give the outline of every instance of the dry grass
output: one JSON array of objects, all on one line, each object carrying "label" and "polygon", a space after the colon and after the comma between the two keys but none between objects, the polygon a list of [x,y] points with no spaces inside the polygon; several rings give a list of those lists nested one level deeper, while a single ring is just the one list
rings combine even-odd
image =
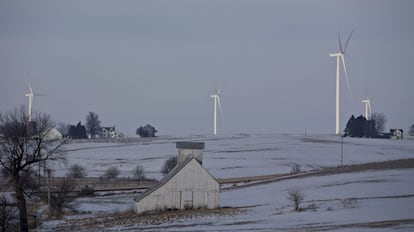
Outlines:
[{"label": "dry grass", "polygon": [[140,215],[135,214],[132,210],[105,215],[92,218],[78,219],[66,220],[66,222],[58,225],[54,228],[50,228],[51,230],[62,231],[85,231],[102,228],[110,228],[116,226],[126,226],[124,227],[133,226],[161,226],[156,228],[160,230],[163,224],[170,225],[169,223],[192,218],[214,216],[233,215],[242,213],[247,211],[249,208],[228,208],[222,208],[209,210],[209,209],[178,210],[170,211],[153,212]]}]

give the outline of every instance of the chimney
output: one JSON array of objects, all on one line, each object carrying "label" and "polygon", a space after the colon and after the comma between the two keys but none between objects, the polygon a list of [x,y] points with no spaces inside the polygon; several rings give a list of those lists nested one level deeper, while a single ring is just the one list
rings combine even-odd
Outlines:
[{"label": "chimney", "polygon": [[177,142],[176,145],[177,150],[178,148],[177,165],[179,165],[187,159],[190,158],[195,158],[201,165],[202,163],[202,150],[203,150],[205,146],[204,142]]}]

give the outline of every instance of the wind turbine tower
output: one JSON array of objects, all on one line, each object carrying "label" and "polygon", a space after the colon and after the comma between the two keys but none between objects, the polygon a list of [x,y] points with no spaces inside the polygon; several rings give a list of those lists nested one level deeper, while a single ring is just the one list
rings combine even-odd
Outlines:
[{"label": "wind turbine tower", "polygon": [[365,103],[365,116],[366,120],[369,120],[370,114],[371,116],[371,112],[370,99],[368,98],[365,100],[360,101],[363,103]]},{"label": "wind turbine tower", "polygon": [[32,90],[31,83],[29,86],[29,91],[31,91],[24,96],[27,96],[29,100],[28,110],[29,122],[33,121],[32,120],[32,106],[33,102],[34,94]]},{"label": "wind turbine tower", "polygon": [[215,92],[212,96],[211,94],[210,97],[212,97],[214,102],[214,107],[213,124],[213,132],[215,136],[217,133],[217,106],[219,106],[221,113],[222,111],[220,100],[220,90],[216,91]]},{"label": "wind turbine tower", "polygon": [[42,94],[37,94],[33,93],[32,87],[30,83],[29,88],[29,90],[30,92],[24,95],[28,97],[29,101],[28,110],[29,122],[32,122],[32,114],[33,102],[34,96],[46,96]]},{"label": "wind turbine tower", "polygon": [[352,31],[346,41],[344,46],[342,46],[342,42],[341,39],[340,34],[338,34],[339,46],[340,52],[336,53],[332,53],[328,55],[331,57],[335,57],[337,58],[336,71],[336,126],[335,133],[336,135],[340,135],[341,131],[340,126],[340,65],[341,61],[343,66],[344,72],[348,87],[349,92],[350,92],[350,88],[348,76],[344,58],[345,54],[347,48],[351,37],[353,33],[353,31]]}]

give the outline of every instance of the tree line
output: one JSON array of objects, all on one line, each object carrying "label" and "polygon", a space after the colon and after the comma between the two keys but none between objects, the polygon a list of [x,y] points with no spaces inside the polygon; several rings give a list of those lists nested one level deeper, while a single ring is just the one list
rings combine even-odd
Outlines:
[{"label": "tree line", "polygon": [[[63,137],[68,137],[72,139],[87,139],[89,134],[91,139],[95,139],[99,135],[102,130],[101,121],[99,118],[99,115],[94,112],[89,112],[86,117],[85,122],[83,126],[80,120],[76,125],[65,124],[64,122],[60,122],[57,127],[57,130],[61,133]],[[149,124],[145,126],[141,126],[136,129],[136,134],[142,138],[147,137],[155,137],[155,133],[158,131],[154,127]]]},{"label": "tree line", "polygon": [[[378,138],[391,138],[393,129],[389,131],[392,133],[385,133],[385,125],[387,121],[385,114],[381,113],[372,113],[368,121],[363,115],[356,117],[353,114],[348,121],[344,130],[344,136],[355,137]],[[414,123],[408,129],[407,135],[414,136]]]},{"label": "tree line", "polygon": [[84,139],[88,138],[88,133],[92,139],[96,138],[96,136],[99,132],[101,128],[101,122],[99,118],[99,115],[93,112],[89,112],[86,117],[85,124],[83,126],[80,120],[76,125],[65,124],[64,122],[60,122],[57,126],[57,130],[61,133],[63,137],[68,137],[74,139]]},{"label": "tree line", "polygon": [[346,127],[344,131],[344,136],[355,137],[364,137],[371,138],[380,137],[380,135],[384,132],[385,128],[386,118],[384,114],[380,113],[372,113],[371,115],[371,119],[368,120],[363,116],[362,115],[356,118],[355,117],[354,115],[351,116],[346,125]]}]

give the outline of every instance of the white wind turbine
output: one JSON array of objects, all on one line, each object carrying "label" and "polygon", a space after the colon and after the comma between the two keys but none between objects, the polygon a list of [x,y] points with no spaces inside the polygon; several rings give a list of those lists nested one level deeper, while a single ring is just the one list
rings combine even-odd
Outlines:
[{"label": "white wind turbine", "polygon": [[341,38],[339,33],[338,32],[338,36],[340,52],[331,54],[328,55],[331,57],[336,57],[337,59],[336,72],[336,129],[335,131],[336,135],[340,135],[340,76],[340,62],[342,62],[342,64],[344,71],[346,80],[348,87],[348,92],[349,90],[351,97],[352,95],[350,89],[349,81],[346,67],[345,62],[345,57],[344,59],[345,53],[347,48],[351,37],[353,33],[353,31],[352,31],[346,41],[344,46],[342,46],[342,43]]},{"label": "white wind turbine", "polygon": [[223,112],[222,109],[220,99],[220,90],[216,91],[215,92],[212,96],[211,94],[210,97],[212,97],[214,102],[214,112],[213,129],[214,127],[213,132],[215,136],[217,133],[217,105],[219,106],[221,114]]},{"label": "white wind turbine", "polygon": [[367,99],[360,101],[363,103],[365,103],[365,116],[366,120],[369,120],[369,118],[371,114],[371,109],[370,100],[368,97]]},{"label": "white wind turbine", "polygon": [[29,86],[29,91],[31,91],[24,96],[27,96],[29,100],[28,110],[29,122],[33,121],[32,120],[32,112],[33,102],[34,96],[43,96],[45,95],[38,94],[34,94],[32,88],[31,83]]}]

